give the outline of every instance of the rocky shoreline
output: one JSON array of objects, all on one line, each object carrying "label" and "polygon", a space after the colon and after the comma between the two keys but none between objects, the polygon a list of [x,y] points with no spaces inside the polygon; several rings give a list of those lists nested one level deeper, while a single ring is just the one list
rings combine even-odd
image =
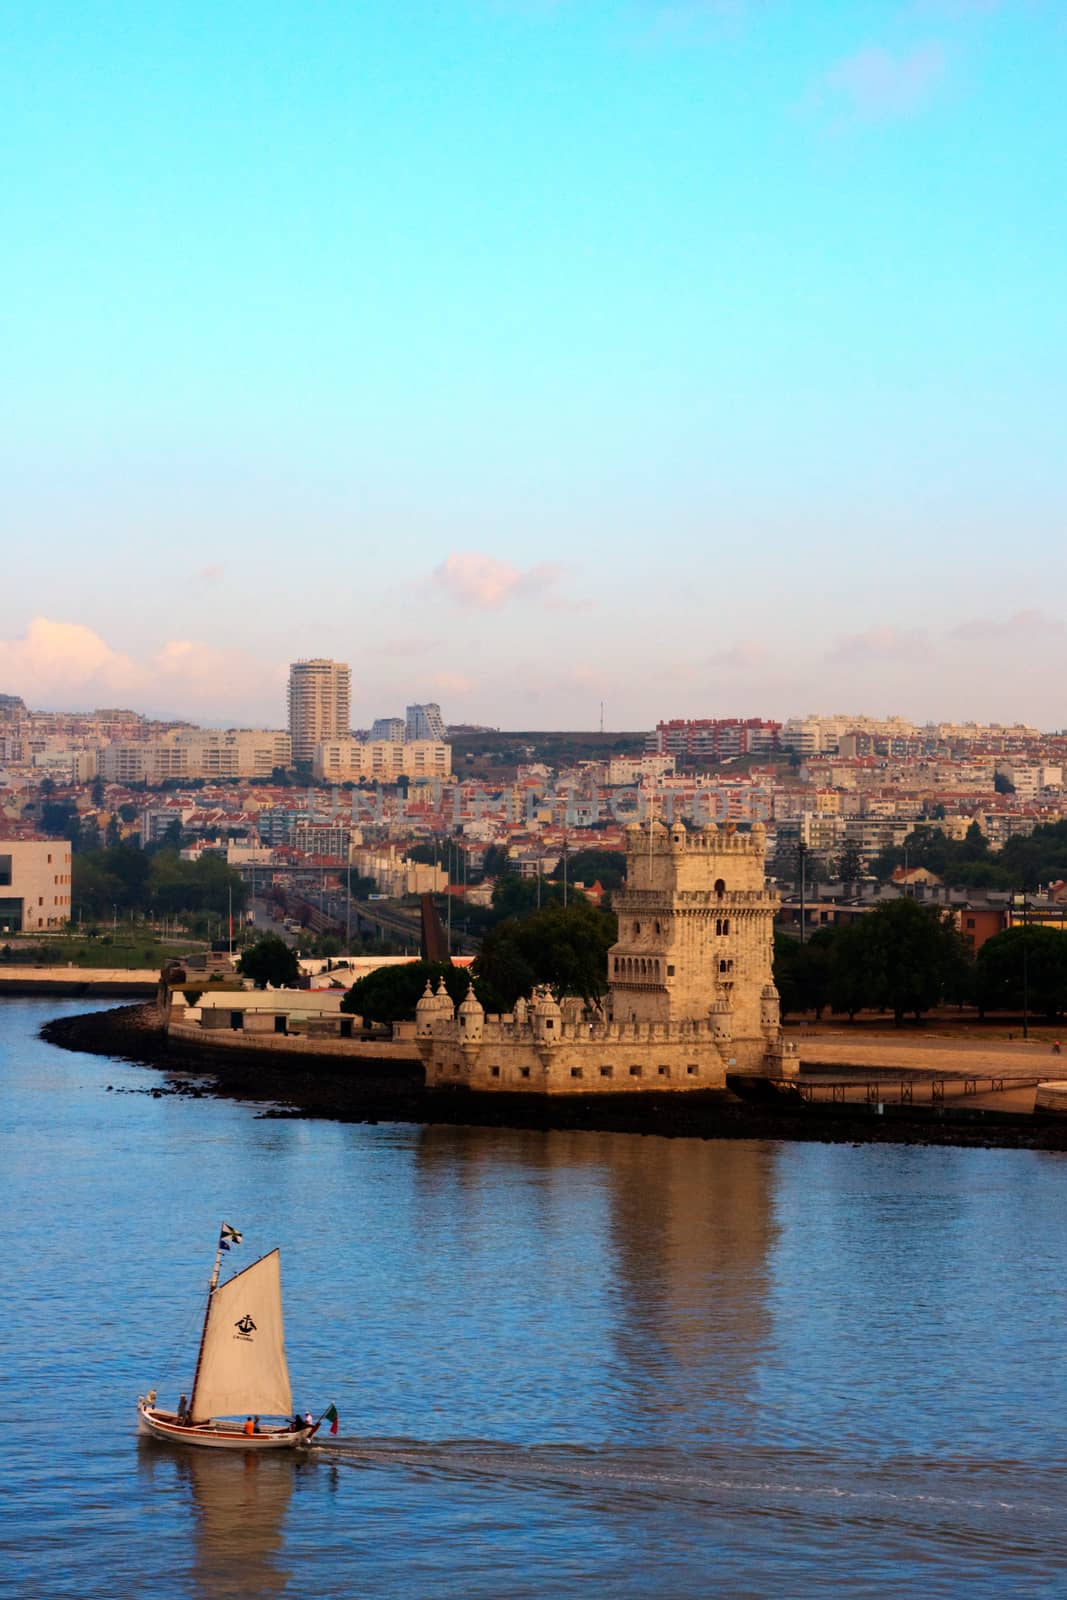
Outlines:
[{"label": "rocky shoreline", "polygon": [[[280,1051],[244,1057],[239,1052],[170,1044],[154,1005],[135,1005],[53,1019],[40,1030],[44,1040],[65,1049],[113,1057],[158,1069],[168,1075],[168,1084],[151,1092],[213,1092],[226,1097],[269,1104],[267,1115],[302,1116],[357,1122],[402,1121],[551,1130],[563,1129],[722,1139],[769,1139],[845,1143],[901,1143],[1067,1151],[1067,1120],[958,1109],[934,1110],[887,1106],[881,1116],[863,1107],[745,1099],[715,1093],[627,1095],[553,1098],[426,1091],[419,1062],[385,1064],[313,1060]],[[188,1078],[197,1078],[200,1088],[191,1091]]]}]

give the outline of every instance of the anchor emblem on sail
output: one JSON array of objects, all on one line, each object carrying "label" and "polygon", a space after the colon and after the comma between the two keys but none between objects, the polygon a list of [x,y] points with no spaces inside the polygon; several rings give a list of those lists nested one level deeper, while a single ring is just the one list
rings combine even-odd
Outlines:
[{"label": "anchor emblem on sail", "polygon": [[238,1331],[238,1335],[249,1340],[253,1332],[256,1331],[256,1325],[249,1314],[246,1314],[234,1325]]}]

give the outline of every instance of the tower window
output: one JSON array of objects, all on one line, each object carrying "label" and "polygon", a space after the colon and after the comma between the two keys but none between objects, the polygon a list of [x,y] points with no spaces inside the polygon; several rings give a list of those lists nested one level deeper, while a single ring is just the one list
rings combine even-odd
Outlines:
[{"label": "tower window", "polygon": [[667,976],[672,978],[675,974],[675,968],[673,964],[668,964],[666,970]]},{"label": "tower window", "polygon": [[715,881],[714,890],[716,897],[722,898],[726,892],[726,888],[724,880],[720,878]]}]

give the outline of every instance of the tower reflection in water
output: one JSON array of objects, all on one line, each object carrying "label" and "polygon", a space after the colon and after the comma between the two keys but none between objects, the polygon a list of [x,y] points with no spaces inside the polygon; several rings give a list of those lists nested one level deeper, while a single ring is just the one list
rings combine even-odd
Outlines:
[{"label": "tower reflection in water", "polygon": [[[419,1131],[418,1202],[424,1230],[434,1241],[438,1295],[451,1299],[450,1278],[460,1277],[478,1317],[481,1352],[498,1371],[509,1341],[525,1348],[524,1371],[540,1365],[540,1381],[561,1392],[583,1393],[604,1429],[681,1443],[743,1429],[760,1405],[761,1372],[775,1337],[770,1276],[778,1229],[775,1212],[780,1152],[774,1143],[707,1141],[559,1130],[537,1134],[498,1130],[431,1127]],[[510,1328],[493,1313],[500,1299],[510,1310]],[[551,1340],[551,1359],[544,1361],[544,1338]],[[506,1262],[508,1276],[492,1278]],[[530,1321],[515,1326],[524,1309]]]},{"label": "tower reflection in water", "polygon": [[139,1470],[151,1479],[153,1492],[181,1496],[189,1503],[188,1562],[181,1564],[195,1594],[207,1600],[231,1600],[236,1597],[279,1595],[288,1591],[293,1572],[281,1563],[285,1519],[297,1472],[302,1471],[300,1461],[286,1453],[263,1455],[193,1449],[180,1450],[148,1439],[140,1439],[138,1455]]}]

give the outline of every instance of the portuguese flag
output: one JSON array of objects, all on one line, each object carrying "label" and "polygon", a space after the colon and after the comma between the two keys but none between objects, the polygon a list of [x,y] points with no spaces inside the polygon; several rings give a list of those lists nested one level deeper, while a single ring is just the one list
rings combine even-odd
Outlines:
[{"label": "portuguese flag", "polygon": [[335,1405],[331,1403],[323,1413],[320,1422],[330,1420],[330,1432],[333,1436],[337,1434],[339,1425],[339,1417]]}]

